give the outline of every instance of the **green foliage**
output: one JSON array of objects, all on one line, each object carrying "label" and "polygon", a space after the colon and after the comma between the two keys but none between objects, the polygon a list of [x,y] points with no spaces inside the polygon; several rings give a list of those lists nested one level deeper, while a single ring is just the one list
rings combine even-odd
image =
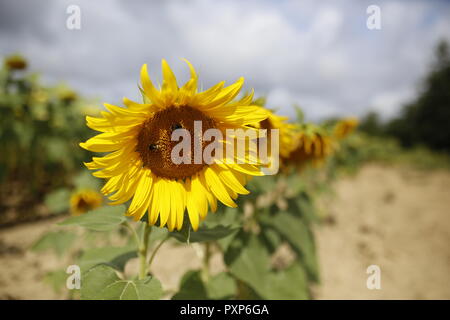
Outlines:
[{"label": "green foliage", "polygon": [[87,159],[87,152],[78,147],[78,143],[90,136],[90,130],[85,126],[84,111],[88,102],[64,85],[59,85],[52,87],[44,86],[37,74],[28,73],[25,69],[27,65],[26,60],[21,58],[24,62],[21,69],[8,67],[6,62],[0,72],[0,203],[4,203],[2,197],[8,197],[12,182],[29,203],[36,203],[42,200],[45,194],[62,187],[71,187],[71,178],[79,170],[81,162]]},{"label": "green foliage", "polygon": [[68,232],[62,231],[56,231],[54,232],[50,232],[46,233],[40,238],[32,245],[31,250],[38,252],[49,250],[53,250],[58,256],[62,256],[71,246],[74,242],[76,238],[76,234]]},{"label": "green foliage", "polygon": [[[204,248],[202,270],[190,270],[183,276],[178,291],[173,295],[172,299],[310,299],[310,284],[319,281],[319,276],[313,228],[314,224],[320,222],[314,202],[316,194],[326,189],[325,182],[314,171],[303,175],[256,177],[249,182],[250,196],[237,198],[238,208],[219,207],[216,214],[209,213],[196,232],[191,230],[188,215],[181,231],[169,232],[166,228],[148,227],[145,215],[137,228],[124,217],[126,205],[102,207],[79,216],[71,216],[58,225],[64,227],[81,227],[86,229],[76,234],[66,230],[47,233],[33,247],[34,251],[52,250],[60,256],[72,251],[68,258],[82,270],[81,299],[160,299],[163,295],[161,284],[155,277],[149,276],[151,270],[148,266],[153,259],[155,253],[169,237],[187,245],[194,245],[196,249]],[[88,189],[99,190],[100,180],[94,178],[86,171],[79,173],[77,169],[87,156],[77,144],[91,135],[85,125],[80,96],[69,89],[61,87],[51,88],[43,87],[36,76],[15,73],[11,68],[0,72],[0,154],[8,155],[0,159],[0,184],[15,181],[25,185],[30,182],[30,191],[40,200],[45,197],[45,204],[52,213],[63,213],[69,209],[70,190]],[[226,268],[220,273],[213,275],[209,274],[209,260],[215,252],[223,255]],[[66,272],[59,270],[46,274],[45,280],[56,289],[62,287],[67,276]],[[124,273],[125,266],[132,258],[139,258],[139,278],[126,279]],[[284,263],[274,263],[275,258],[280,249],[288,248],[292,254],[291,260]],[[74,242],[79,238],[86,242],[87,238],[96,238],[86,249],[75,249]],[[109,242],[109,236],[121,236],[129,241],[120,245]],[[304,123],[304,113],[297,107],[298,122]],[[265,99],[261,98],[254,102],[260,105],[265,105]],[[103,235],[105,241],[97,241],[97,235]],[[269,203],[259,204],[265,198],[271,199]],[[303,125],[306,131],[311,127]],[[286,204],[282,209],[280,203]]]},{"label": "green foliage", "polygon": [[416,100],[404,107],[400,116],[387,125],[387,133],[396,137],[406,146],[412,146],[418,144],[422,144],[427,146],[431,149],[450,152],[450,129],[448,125],[450,118],[450,54],[447,42],[441,42],[436,50],[436,60],[433,68],[429,74],[425,78],[422,91],[419,95]]},{"label": "green foliage", "polygon": [[301,258],[301,262],[305,265],[306,270],[312,279],[315,281],[319,281],[318,268],[318,264],[316,258],[316,253],[313,235],[307,223],[300,217],[288,212],[280,212],[275,219],[271,219],[266,222],[268,222],[267,226],[272,227],[282,239],[288,242]]},{"label": "green foliage", "polygon": [[213,227],[209,227],[205,225],[196,232],[192,231],[189,220],[185,217],[182,229],[179,231],[170,232],[170,236],[176,239],[181,242],[187,243],[204,242],[218,240],[226,237],[236,232],[239,229],[221,225],[217,225]]},{"label": "green foliage", "polygon": [[54,271],[51,271],[45,274],[44,278],[44,282],[51,286],[54,291],[58,293],[60,293],[66,283],[68,274],[63,270],[58,270]]},{"label": "green foliage", "polygon": [[227,273],[225,272],[220,273],[211,278],[206,284],[201,278],[201,272],[191,270],[186,273],[181,280],[180,289],[172,298],[174,300],[198,300],[213,299],[218,300],[231,299],[235,294],[237,289],[235,280]]},{"label": "green foliage", "polygon": [[362,133],[355,133],[342,142],[339,149],[329,161],[328,173],[334,174],[339,171],[354,172],[363,164],[368,162],[372,162],[407,165],[419,169],[440,169],[438,168],[450,169],[450,156],[445,154],[434,152],[424,147],[419,146],[409,149],[403,148],[395,139],[381,136],[372,136]]},{"label": "green foliage", "polygon": [[361,130],[371,135],[394,137],[405,147],[409,148],[420,145],[436,151],[450,152],[450,128],[448,124],[450,120],[450,52],[447,41],[439,43],[436,49],[436,55],[434,64],[432,68],[423,80],[421,91],[415,99],[409,103],[403,106],[400,115],[385,124],[381,123],[376,114],[372,112],[365,117],[360,126]]},{"label": "green foliage", "polygon": [[208,298],[207,291],[203,282],[201,278],[200,271],[188,271],[181,280],[180,285],[180,289],[177,294],[172,297],[173,300],[185,300],[189,299],[196,300],[204,300]]},{"label": "green foliage", "polygon": [[65,212],[69,209],[70,205],[70,197],[71,195],[69,190],[65,188],[60,188],[47,194],[44,201],[49,210],[53,213],[60,213]]},{"label": "green foliage", "polygon": [[82,270],[88,270],[94,266],[102,264],[107,265],[119,271],[123,271],[126,263],[132,258],[137,257],[136,246],[128,246],[126,247],[111,247],[91,248],[84,251],[78,260],[79,265]]},{"label": "green foliage", "polygon": [[76,189],[84,189],[99,190],[101,186],[101,180],[97,178],[93,177],[93,176],[89,171],[85,170],[81,170],[73,179],[72,183]]},{"label": "green foliage", "polygon": [[359,130],[366,133],[371,136],[380,136],[384,134],[385,134],[383,124],[382,124],[378,114],[375,112],[371,111],[362,119],[358,127]]},{"label": "green foliage", "polygon": [[126,217],[124,215],[125,211],[125,207],[121,205],[122,206],[113,206],[103,207],[88,212],[82,215],[78,216],[70,217],[58,224],[64,226],[75,225],[84,227],[90,230],[99,231],[110,231],[114,229],[119,225],[126,221]]},{"label": "green foliage", "polygon": [[229,268],[231,274],[248,285],[257,292],[259,296],[264,297],[268,288],[265,280],[267,280],[270,270],[270,265],[269,254],[262,241],[259,237],[252,235],[241,234],[241,236],[236,237],[236,239],[227,251],[225,255],[225,262]]},{"label": "green foliage", "polygon": [[270,273],[266,281],[268,284],[265,296],[266,299],[275,299],[298,300],[310,299],[307,276],[306,275],[303,266],[297,263],[295,263],[284,270]]},{"label": "green foliage", "polygon": [[81,298],[85,300],[153,300],[161,298],[163,293],[161,285],[159,281],[153,277],[148,277],[141,280],[127,280],[119,278],[119,277],[114,269],[105,265],[98,265],[88,270],[82,275]]},{"label": "green foliage", "polygon": [[230,249],[225,256],[225,261],[229,268],[231,274],[241,282],[245,284],[246,293],[239,292],[237,298],[249,299],[249,292],[253,298],[274,299],[309,299],[308,277],[307,277],[304,266],[299,262],[295,262],[283,270],[275,270],[270,268],[269,251],[262,238],[252,235],[243,235]]},{"label": "green foliage", "polygon": [[237,285],[233,278],[229,274],[225,272],[221,272],[210,279],[207,283],[207,293],[209,299],[214,299],[218,300],[229,299],[234,296],[237,289]]}]

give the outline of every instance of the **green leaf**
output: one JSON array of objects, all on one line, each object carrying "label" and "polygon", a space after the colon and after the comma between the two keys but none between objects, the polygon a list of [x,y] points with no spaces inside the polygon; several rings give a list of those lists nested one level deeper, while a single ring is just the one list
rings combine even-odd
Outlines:
[{"label": "green leaf", "polygon": [[205,300],[208,298],[206,289],[201,279],[201,275],[200,271],[196,270],[197,271],[191,270],[184,274],[180,283],[180,287],[179,292],[172,297],[173,300]]},{"label": "green leaf", "polygon": [[206,218],[200,227],[205,226],[210,228],[214,227],[218,225],[230,227],[230,226],[235,227],[240,227],[241,225],[240,217],[241,213],[240,213],[238,208],[233,208],[222,206],[221,205],[215,213],[208,214]]},{"label": "green leaf", "polygon": [[101,264],[105,264],[112,267],[117,270],[123,271],[126,263],[131,259],[136,257],[137,255],[135,246],[129,246],[125,247],[112,247],[92,248],[87,250],[83,252],[80,258],[79,263],[82,270],[87,270],[97,265]]},{"label": "green leaf", "polygon": [[232,298],[236,293],[236,282],[230,275],[224,272],[218,274],[210,278],[206,285],[204,283],[201,278],[201,271],[197,270],[191,270],[186,272],[180,283],[180,291],[171,298],[174,300],[195,300],[218,299],[220,300]]},{"label": "green leaf", "polygon": [[55,213],[59,213],[64,212],[68,210],[70,206],[70,193],[68,189],[63,188],[52,192],[48,194],[45,198],[45,205],[49,208],[50,212]]},{"label": "green leaf", "polygon": [[236,232],[238,228],[229,227],[220,225],[213,227],[201,226],[196,232],[192,231],[188,221],[183,227],[181,231],[177,231],[170,233],[170,235],[181,242],[185,242],[189,243],[200,242],[214,241],[228,236]]},{"label": "green leaf", "polygon": [[261,239],[254,235],[249,235],[242,232],[231,245],[225,256],[225,261],[229,269],[231,274],[242,282],[239,286],[239,296],[248,299],[252,297],[256,299],[255,294],[261,298],[266,299],[309,299],[309,292],[307,278],[304,268],[301,264],[295,263],[284,270],[278,271],[272,271],[270,268],[270,261],[268,253]]},{"label": "green leaf", "polygon": [[46,233],[40,238],[32,245],[31,250],[38,252],[48,250],[53,250],[58,256],[62,256],[71,246],[76,238],[76,234],[64,231],[57,231],[55,232],[50,232]]},{"label": "green leaf", "polygon": [[309,275],[313,281],[318,281],[319,277],[318,264],[316,256],[315,245],[313,235],[307,224],[303,220],[301,217],[297,217],[287,212],[279,212],[275,219],[271,219],[269,223],[293,248],[299,255],[302,261],[305,265]]},{"label": "green leaf", "polygon": [[227,236],[217,240],[218,245],[219,245],[222,250],[222,252],[226,252],[228,249],[228,248],[234,239],[237,234],[239,233],[240,229],[241,228],[236,228],[234,232]]},{"label": "green leaf", "polygon": [[46,273],[44,277],[44,282],[52,287],[53,289],[56,293],[60,293],[61,291],[64,287],[66,283],[68,275],[64,270],[59,270],[55,271],[51,271]]},{"label": "green leaf", "polygon": [[259,296],[264,296],[266,288],[264,281],[268,276],[270,269],[270,261],[268,253],[261,240],[256,235],[245,235],[242,231],[241,233],[230,246],[225,255],[225,262],[229,268],[230,273],[247,284],[257,292]]},{"label": "green leaf", "polygon": [[261,235],[262,239],[270,253],[274,253],[282,243],[282,240],[278,232],[277,232],[271,228],[262,228]]},{"label": "green leaf", "polygon": [[288,207],[287,211],[296,215],[301,216],[306,220],[303,220],[309,224],[319,222],[319,218],[316,213],[316,210],[314,206],[313,199],[305,192],[303,192],[295,198],[288,199]]},{"label": "green leaf", "polygon": [[125,208],[122,204],[121,206],[112,206],[102,207],[98,209],[90,211],[80,216],[71,217],[58,224],[64,226],[71,225],[75,225],[87,228],[88,229],[96,231],[108,231],[112,230],[122,223],[127,219],[123,214],[125,213]]},{"label": "green leaf", "polygon": [[254,289],[244,282],[238,279],[236,279],[237,290],[236,299],[239,300],[262,300],[263,298],[259,295],[258,295]]},{"label": "green leaf", "polygon": [[271,272],[267,279],[268,289],[265,292],[264,298],[272,300],[276,299],[279,300],[302,300],[309,299],[309,292],[306,273],[301,265],[297,263],[295,263],[286,269],[278,272]]},{"label": "green leaf", "polygon": [[315,209],[311,200],[307,198],[301,197],[297,202],[301,212],[302,216],[304,217],[308,224],[314,223],[318,223],[320,220],[318,216],[317,214],[316,216],[316,209]]},{"label": "green leaf", "polygon": [[248,189],[255,193],[255,197],[259,193],[266,193],[273,190],[276,186],[276,181],[278,181],[274,179],[274,176],[266,175],[268,176],[262,176],[257,179],[252,179],[248,184]]},{"label": "green leaf", "polygon": [[68,163],[70,161],[67,157],[67,153],[68,154],[70,149],[68,148],[70,147],[66,141],[60,137],[51,137],[47,139],[45,145],[47,150],[46,151],[46,155],[50,161],[57,162],[64,162]]},{"label": "green leaf", "polygon": [[[167,229],[168,228],[162,228],[154,226],[152,226],[152,229],[149,240],[149,244],[152,244],[167,237],[169,232]],[[144,223],[141,224],[144,225]],[[145,223],[147,223],[146,221]]]},{"label": "green leaf", "polygon": [[99,189],[101,184],[101,180],[94,177],[93,177],[91,173],[86,170],[82,170],[79,174],[74,177],[73,182],[74,185],[76,189],[90,189],[97,190]]},{"label": "green leaf", "polygon": [[298,195],[299,193],[303,191],[307,188],[306,184],[304,180],[300,178],[300,176],[296,174],[294,174],[287,177],[286,180],[289,190],[294,196]]},{"label": "green leaf", "polygon": [[103,265],[99,265],[82,274],[81,298],[85,300],[153,300],[160,299],[163,293],[160,282],[155,277],[148,277],[142,280],[124,280],[119,278],[115,270],[108,266]]},{"label": "green leaf", "polygon": [[222,272],[210,278],[207,284],[207,294],[209,299],[223,300],[232,298],[235,296],[237,288],[236,282],[227,272]]},{"label": "green leaf", "polygon": [[301,124],[304,122],[304,113],[300,106],[298,105],[294,105],[294,106],[296,113],[297,122]]}]

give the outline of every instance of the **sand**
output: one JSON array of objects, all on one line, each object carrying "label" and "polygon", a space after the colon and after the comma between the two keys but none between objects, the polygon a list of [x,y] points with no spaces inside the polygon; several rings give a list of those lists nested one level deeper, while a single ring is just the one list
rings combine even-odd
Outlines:
[{"label": "sand", "polygon": [[[378,165],[366,165],[356,175],[343,177],[337,180],[334,185],[335,195],[321,201],[326,217],[324,224],[315,227],[321,270],[321,284],[312,288],[315,299],[450,299],[450,171],[427,172],[395,167],[385,167]],[[55,229],[54,225],[60,218],[19,225],[0,230],[0,299],[62,299],[67,297],[67,292],[57,293],[42,280],[46,272],[68,264],[51,253],[39,254],[26,250],[36,239],[48,230]],[[195,248],[167,243],[162,247],[151,270],[162,281],[165,290],[175,290],[180,278],[186,270],[200,267],[200,260]],[[368,276],[366,270],[371,265],[379,266],[381,273],[381,289],[368,290],[366,283]],[[219,256],[214,256],[212,264],[215,271],[223,267]],[[133,260],[126,270],[135,268],[137,264]]]}]

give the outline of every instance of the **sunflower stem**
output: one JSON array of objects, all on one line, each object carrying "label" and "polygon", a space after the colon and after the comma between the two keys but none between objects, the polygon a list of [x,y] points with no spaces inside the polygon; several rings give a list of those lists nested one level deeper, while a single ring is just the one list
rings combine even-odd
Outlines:
[{"label": "sunflower stem", "polygon": [[122,223],[127,229],[129,229],[132,235],[138,249],[139,249],[141,245],[140,240],[135,228],[126,220],[126,221]]},{"label": "sunflower stem", "polygon": [[203,263],[202,268],[202,278],[205,284],[209,281],[210,274],[209,271],[209,262],[211,254],[211,243],[209,242],[205,242],[204,245]]},{"label": "sunflower stem", "polygon": [[140,280],[144,279],[147,275],[147,259],[148,247],[149,239],[152,229],[152,228],[149,224],[145,222],[145,224],[141,243],[138,252],[140,265],[139,272],[139,278]]},{"label": "sunflower stem", "polygon": [[155,248],[152,253],[149,260],[148,267],[149,268],[150,268],[153,261],[156,255],[156,254],[161,247],[169,238],[169,234],[167,234],[167,236],[163,239],[160,242]]}]

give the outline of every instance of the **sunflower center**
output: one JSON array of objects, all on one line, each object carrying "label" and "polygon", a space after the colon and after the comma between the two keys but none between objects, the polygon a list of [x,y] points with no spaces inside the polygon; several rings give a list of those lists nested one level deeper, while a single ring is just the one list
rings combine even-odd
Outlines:
[{"label": "sunflower center", "polygon": [[76,207],[77,207],[78,210],[82,212],[86,212],[94,208],[94,206],[91,202],[87,201],[84,197],[81,197],[78,202]]},{"label": "sunflower center", "polygon": [[[152,170],[152,172],[158,176],[171,179],[182,179],[191,176],[202,169],[206,164],[202,159],[200,163],[194,160],[194,151],[196,138],[200,145],[202,154],[207,144],[202,139],[202,133],[209,129],[214,128],[214,121],[197,109],[187,106],[172,106],[156,113],[143,124],[138,136],[138,142],[136,151],[140,154],[144,166]],[[184,156],[189,157],[191,161],[188,163],[177,163],[173,161],[172,154],[173,149],[183,138],[178,141],[171,141],[172,133],[178,129],[184,129],[188,131],[190,135],[190,147],[189,154]],[[194,121],[200,121],[201,126],[194,127]]]}]

